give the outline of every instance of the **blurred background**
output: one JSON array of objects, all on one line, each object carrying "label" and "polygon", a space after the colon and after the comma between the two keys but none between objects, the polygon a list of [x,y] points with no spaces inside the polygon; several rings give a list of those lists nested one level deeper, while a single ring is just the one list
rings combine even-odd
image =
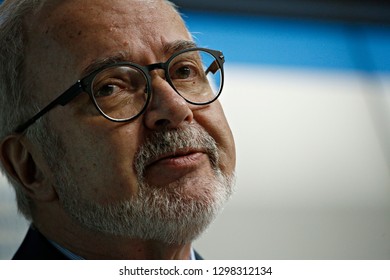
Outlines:
[{"label": "blurred background", "polygon": [[[235,195],[215,222],[203,236],[195,242],[195,247],[205,259],[390,259],[390,4],[385,1],[341,1],[277,0],[269,1],[253,0],[235,1],[231,0],[197,1],[175,1],[199,46],[222,50],[226,57],[226,83],[221,99],[235,137],[237,148],[237,189]],[[0,174],[0,259],[9,259],[23,238],[27,227],[26,222],[17,213],[12,189]]]}]

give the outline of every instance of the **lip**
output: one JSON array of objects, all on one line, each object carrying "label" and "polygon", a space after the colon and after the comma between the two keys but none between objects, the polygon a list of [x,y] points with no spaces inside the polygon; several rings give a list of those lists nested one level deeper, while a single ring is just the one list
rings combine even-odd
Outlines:
[{"label": "lip", "polygon": [[197,164],[202,157],[207,155],[204,151],[200,150],[186,149],[181,149],[183,150],[178,150],[173,153],[164,154],[159,156],[156,158],[151,160],[146,166],[147,168],[150,167],[159,165],[169,167],[183,168],[190,167]]},{"label": "lip", "polygon": [[150,161],[145,167],[145,173],[144,171],[145,180],[149,185],[158,186],[167,186],[174,182],[186,178],[184,177],[193,178],[198,177],[202,174],[210,173],[210,162],[208,153],[202,150],[186,149],[181,149],[174,152],[158,156]]}]

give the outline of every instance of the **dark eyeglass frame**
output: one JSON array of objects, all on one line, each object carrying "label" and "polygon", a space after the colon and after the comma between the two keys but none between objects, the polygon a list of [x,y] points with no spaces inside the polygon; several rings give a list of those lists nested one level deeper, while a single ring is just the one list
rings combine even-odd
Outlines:
[{"label": "dark eyeglass frame", "polygon": [[[189,49],[184,49],[175,53],[165,62],[161,62],[143,66],[130,62],[119,62],[106,65],[94,71],[78,81],[63,93],[46,106],[30,119],[18,126],[15,130],[16,133],[21,133],[24,131],[36,121],[55,107],[59,105],[64,106],[77,97],[80,93],[84,92],[88,93],[89,96],[99,113],[103,115],[107,119],[114,122],[128,122],[142,115],[148,106],[152,92],[150,71],[161,69],[165,71],[165,79],[178,94],[189,103],[195,105],[206,105],[215,101],[220,95],[222,91],[224,83],[224,72],[223,65],[225,61],[224,55],[221,51],[204,48],[187,48]],[[105,114],[98,105],[93,94],[91,86],[95,76],[105,69],[115,66],[130,66],[139,69],[147,80],[147,98],[144,106],[140,112],[134,116],[126,119],[115,119]],[[182,54],[190,51],[201,51],[209,53],[216,59],[215,61],[218,65],[221,72],[221,85],[219,91],[212,100],[202,103],[193,102],[182,96],[174,86],[169,74],[169,66],[173,59]],[[207,70],[206,68],[206,74],[213,71],[212,67],[214,63],[213,62]]]}]

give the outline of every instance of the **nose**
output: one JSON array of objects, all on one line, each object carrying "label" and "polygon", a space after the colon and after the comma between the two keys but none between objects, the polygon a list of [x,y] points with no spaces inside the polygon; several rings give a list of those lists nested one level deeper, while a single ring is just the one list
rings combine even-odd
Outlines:
[{"label": "nose", "polygon": [[169,128],[174,128],[178,127],[185,122],[191,123],[193,120],[193,113],[189,105],[172,87],[167,81],[157,74],[152,80],[152,87],[153,91],[149,105],[145,113],[144,118],[145,125],[150,129],[155,130],[159,130]]}]

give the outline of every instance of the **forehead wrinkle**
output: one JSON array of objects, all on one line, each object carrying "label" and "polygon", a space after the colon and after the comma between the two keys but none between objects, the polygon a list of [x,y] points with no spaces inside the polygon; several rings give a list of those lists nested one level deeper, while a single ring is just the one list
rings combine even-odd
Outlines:
[{"label": "forehead wrinkle", "polygon": [[[82,76],[85,76],[107,65],[116,63],[121,62],[128,62],[135,63],[130,59],[132,54],[128,51],[119,51],[118,53],[103,58],[99,58],[92,61],[82,71]],[[164,55],[171,55],[179,51],[186,49],[198,47],[193,41],[182,40],[178,40],[173,42],[165,43],[162,49]]]},{"label": "forehead wrinkle", "polygon": [[[153,11],[158,11],[155,16],[159,17],[159,22],[172,21],[172,18],[167,16],[167,12],[162,14],[160,5],[137,5],[137,9],[138,13],[133,13],[134,10],[124,11],[118,7],[110,5],[109,9],[99,1],[100,5],[84,7],[76,12],[76,16],[69,16],[74,9],[73,5],[66,5],[67,2],[58,1],[58,3],[48,6],[46,10],[41,12],[40,16],[35,25],[43,37],[50,37],[60,45],[66,47],[69,53],[75,54],[76,66],[79,70],[77,76],[82,75],[86,75],[110,63],[129,61],[139,63],[145,60],[149,53],[154,52],[156,60],[162,52],[165,57],[166,56],[182,49],[194,47],[197,45],[190,41],[180,40],[169,43],[164,42],[164,38],[159,42],[158,37],[165,35],[155,33],[153,28],[149,26],[151,24],[156,25],[156,17],[146,17],[145,13],[149,14]],[[80,52],[77,46],[81,40],[91,40],[98,40],[95,48],[87,55]],[[119,34],[128,30],[129,20],[133,23],[144,23],[142,24],[135,24],[131,31],[131,35],[136,39],[133,43],[131,40],[118,41]],[[105,46],[106,40],[100,40],[99,34],[105,32],[114,38],[116,46]],[[100,21],[98,16],[103,13],[112,16],[116,15],[113,20],[105,21]],[[88,22],[84,17],[80,16],[81,11],[88,12],[88,15],[94,14],[88,17]],[[172,11],[175,15],[185,27],[179,15],[175,10],[171,9],[168,14]],[[148,64],[154,62],[154,56],[150,55]],[[131,48],[138,48],[137,54],[132,52]],[[112,53],[106,51],[111,47],[115,48]],[[150,1],[162,4],[162,1]],[[139,60],[138,55],[144,56]],[[183,31],[188,33],[188,29]]]}]

